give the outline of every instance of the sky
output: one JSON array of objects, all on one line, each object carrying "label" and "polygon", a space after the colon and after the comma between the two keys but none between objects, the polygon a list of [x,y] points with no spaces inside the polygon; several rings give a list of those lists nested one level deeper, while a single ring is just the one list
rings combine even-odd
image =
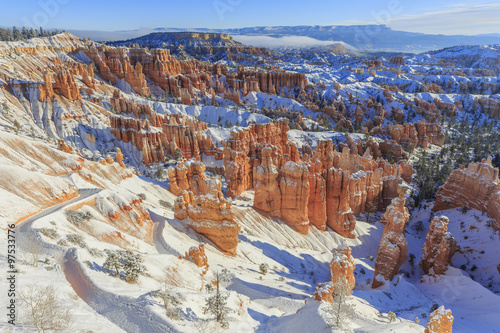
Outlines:
[{"label": "sky", "polygon": [[103,30],[107,31],[130,30],[141,28],[173,27],[180,28],[232,28],[258,26],[297,25],[340,25],[363,24],[385,24],[396,30],[430,33],[455,34],[477,34],[500,33],[500,3],[489,0],[442,0],[308,0],[174,0],[153,1],[149,0],[122,0],[118,1],[94,0],[26,0],[20,1],[0,0],[0,26],[41,26],[47,29],[55,28],[69,30]]}]

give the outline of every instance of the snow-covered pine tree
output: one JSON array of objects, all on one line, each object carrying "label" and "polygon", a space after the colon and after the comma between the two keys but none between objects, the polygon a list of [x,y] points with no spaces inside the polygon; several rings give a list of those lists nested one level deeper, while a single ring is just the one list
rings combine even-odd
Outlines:
[{"label": "snow-covered pine tree", "polygon": [[349,331],[349,320],[354,314],[354,306],[349,303],[349,298],[351,291],[348,281],[345,277],[341,277],[333,286],[334,294],[333,303],[329,303],[327,307],[323,310],[327,316],[326,316],[325,320],[328,326],[337,328],[345,331]]},{"label": "snow-covered pine tree", "polygon": [[104,268],[108,270],[116,270],[116,274],[119,275],[119,271],[122,267],[122,262],[120,253],[115,251],[108,251],[107,253],[108,255],[103,265]]},{"label": "snow-covered pine tree", "polygon": [[134,254],[130,251],[126,251],[122,256],[123,264],[123,269],[125,273],[125,277],[128,282],[135,282],[139,276],[145,273],[146,269],[143,264],[144,260],[140,254]]},{"label": "snow-covered pine tree", "polygon": [[206,303],[206,307],[204,311],[205,314],[209,313],[215,316],[217,321],[223,327],[227,327],[228,323],[228,319],[227,316],[231,310],[227,305],[227,300],[230,295],[224,295],[221,293],[220,286],[221,282],[226,282],[230,279],[228,270],[224,269],[221,273],[216,272],[216,293],[212,296],[208,298]]}]

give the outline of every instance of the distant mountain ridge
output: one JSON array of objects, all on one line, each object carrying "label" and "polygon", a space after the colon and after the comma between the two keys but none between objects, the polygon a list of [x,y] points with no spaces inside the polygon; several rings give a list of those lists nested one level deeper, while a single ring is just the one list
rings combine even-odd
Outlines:
[{"label": "distant mountain ridge", "polygon": [[223,59],[240,61],[248,56],[271,56],[271,52],[264,48],[250,47],[233,39],[229,34],[223,33],[201,32],[155,32],[147,35],[122,41],[108,42],[109,45],[117,46],[159,48],[169,49],[171,54],[187,58],[192,57],[201,60],[206,60],[215,61]]},{"label": "distant mountain ridge", "polygon": [[146,35],[153,32],[172,32],[189,31],[209,33],[225,33],[233,35],[245,35],[279,37],[290,36],[305,36],[323,41],[337,41],[346,43],[362,50],[372,51],[409,52],[416,53],[440,49],[453,46],[462,45],[500,44],[500,35],[496,34],[478,35],[444,35],[417,33],[393,30],[385,25],[363,25],[341,26],[331,25],[329,26],[268,26],[227,29],[187,28],[160,28],[150,29],[142,28],[138,30],[114,32],[84,31],[70,31],[78,37],[89,37],[95,40],[125,40]]}]

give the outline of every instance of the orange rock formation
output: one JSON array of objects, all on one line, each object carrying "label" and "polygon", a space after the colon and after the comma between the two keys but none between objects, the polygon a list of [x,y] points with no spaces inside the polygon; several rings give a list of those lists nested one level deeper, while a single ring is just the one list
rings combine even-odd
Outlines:
[{"label": "orange rock formation", "polygon": [[423,246],[421,266],[425,273],[429,274],[432,268],[434,274],[441,275],[445,273],[448,268],[448,265],[452,263],[452,258],[455,252],[458,250],[457,243],[453,237],[448,231],[448,227],[449,219],[445,216],[436,217],[436,215],[431,222],[428,233],[426,237],[426,241]]},{"label": "orange rock formation", "polygon": [[339,280],[344,277],[347,282],[347,292],[349,296],[355,285],[355,279],[354,275],[355,265],[354,260],[351,254],[351,248],[347,246],[341,246],[333,251],[333,258],[330,264],[331,281],[327,283],[319,283],[314,294],[315,299],[322,301],[333,302],[333,298],[336,294],[335,287]]},{"label": "orange rock formation", "polygon": [[463,166],[453,171],[444,185],[438,189],[433,209],[435,211],[467,206],[467,207],[487,212],[489,216],[493,217],[493,227],[500,231],[500,182],[498,177],[499,169],[492,166],[491,161],[491,157],[479,163],[472,163],[466,168]]},{"label": "orange rock formation", "polygon": [[193,261],[198,267],[207,267],[208,269],[208,261],[207,257],[205,253],[205,244],[200,244],[198,247],[194,246],[190,248],[188,252],[185,253],[185,259]]},{"label": "orange rock formation", "polygon": [[214,180],[207,182],[208,193],[196,195],[190,191],[184,191],[175,201],[175,217],[179,219],[189,219],[186,223],[197,232],[204,235],[209,239],[224,252],[229,255],[235,255],[238,242],[238,235],[241,227],[234,221],[234,214],[231,208],[232,203],[229,199],[225,199],[221,191],[222,183],[218,180]]},{"label": "orange rock formation", "polygon": [[374,278],[372,284],[372,288],[377,288],[384,284],[385,281],[391,281],[398,272],[405,261],[408,248],[405,233],[405,226],[409,219],[410,215],[408,210],[405,206],[404,190],[399,190],[399,197],[395,198],[380,219],[386,222],[375,264]]},{"label": "orange rock formation", "polygon": [[451,310],[447,310],[442,306],[432,312],[430,316],[429,321],[425,328],[425,333],[452,333],[452,329],[454,317],[453,318]]}]

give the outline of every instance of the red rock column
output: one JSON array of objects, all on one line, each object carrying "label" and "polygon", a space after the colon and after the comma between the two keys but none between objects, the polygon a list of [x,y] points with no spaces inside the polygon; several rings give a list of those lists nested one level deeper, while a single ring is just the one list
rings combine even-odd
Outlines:
[{"label": "red rock column", "polygon": [[405,226],[409,219],[410,215],[408,210],[405,205],[404,191],[400,190],[398,198],[393,199],[391,204],[381,218],[382,221],[387,221],[384,230],[375,264],[374,278],[372,284],[372,288],[377,288],[384,284],[385,281],[391,281],[399,271],[406,259],[408,247],[405,234]]}]

